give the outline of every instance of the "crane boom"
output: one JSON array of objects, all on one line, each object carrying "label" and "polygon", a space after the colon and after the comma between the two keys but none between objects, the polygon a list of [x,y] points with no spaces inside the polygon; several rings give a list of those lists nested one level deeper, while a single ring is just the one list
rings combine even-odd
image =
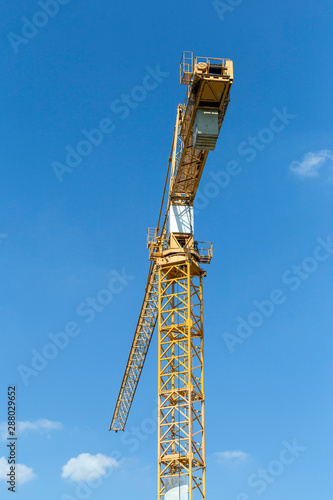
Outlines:
[{"label": "crane boom", "polygon": [[[181,83],[188,86],[184,104],[178,106],[171,158],[170,187],[164,220],[161,228],[156,228],[148,234],[148,245],[151,262],[144,298],[128,360],[111,424],[110,430],[118,431],[124,429],[146,357],[157,319],[158,311],[158,266],[155,259],[158,256],[166,236],[168,216],[172,205],[191,206],[194,200],[209,151],[214,149],[225,115],[230,98],[230,90],[233,80],[233,68],[232,61],[228,59],[196,58],[193,62],[193,53],[184,52],[181,62]],[[211,118],[216,118],[215,130],[205,130],[205,113]],[[209,262],[203,254],[201,262]]]},{"label": "crane boom", "polygon": [[126,368],[120,390],[110,429],[115,431],[124,430],[127,419],[140,377],[155,326],[157,316],[158,298],[156,265],[152,264],[147,282],[144,299],[138,321]]}]

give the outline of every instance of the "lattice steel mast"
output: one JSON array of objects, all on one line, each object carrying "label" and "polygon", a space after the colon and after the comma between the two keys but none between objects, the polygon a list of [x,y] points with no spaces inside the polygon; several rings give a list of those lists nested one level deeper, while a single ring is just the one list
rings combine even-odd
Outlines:
[{"label": "lattice steel mast", "polygon": [[144,299],[110,429],[116,431],[124,429],[157,319],[159,332],[158,353],[159,364],[158,369],[158,499],[205,500],[205,457],[203,327],[202,279],[206,274],[199,264],[210,263],[212,256],[212,244],[194,241],[193,203],[209,151],[214,149],[230,98],[230,90],[233,80],[233,64],[229,59],[193,58],[193,53],[184,52],[181,64],[181,83],[188,86],[184,104],[178,106],[176,123],[167,177],[170,171],[170,184],[163,226],[148,230],[148,246],[151,263]]}]

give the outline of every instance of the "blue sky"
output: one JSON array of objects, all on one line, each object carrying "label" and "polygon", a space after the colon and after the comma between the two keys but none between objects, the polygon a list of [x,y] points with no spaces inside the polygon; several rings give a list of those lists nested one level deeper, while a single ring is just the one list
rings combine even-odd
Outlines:
[{"label": "blue sky", "polygon": [[[108,430],[141,304],[148,267],[146,229],[156,224],[178,103],[184,101],[185,87],[179,85],[179,60],[184,49],[193,51],[194,55],[233,58],[235,75],[231,100],[216,150],[209,155],[196,202],[195,238],[214,243],[214,254],[204,285],[206,404],[207,497],[234,500],[288,500],[332,497],[332,303],[333,239],[332,216],[333,166],[331,81],[333,76],[331,52],[333,11],[331,2],[227,0],[223,2],[99,2],[68,0],[44,2],[18,0],[1,6],[1,112],[0,255],[1,407],[0,498],[11,498],[6,485],[6,448],[7,386],[16,385],[18,430],[17,453],[21,483],[17,487],[16,499],[52,500],[122,498],[144,499],[156,496],[156,431],[157,345],[154,337],[128,422],[127,434],[111,434]],[[120,112],[118,101],[133,96]],[[92,309],[96,296],[106,303]],[[49,360],[39,357],[46,350]],[[148,84],[145,94],[139,88]]]}]

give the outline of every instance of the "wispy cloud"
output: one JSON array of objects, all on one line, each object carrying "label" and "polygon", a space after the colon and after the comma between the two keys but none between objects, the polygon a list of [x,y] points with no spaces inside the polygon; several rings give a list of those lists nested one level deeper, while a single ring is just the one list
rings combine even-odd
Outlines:
[{"label": "wispy cloud", "polygon": [[[16,484],[23,484],[28,482],[37,478],[37,476],[34,472],[32,468],[27,466],[23,464],[16,464],[15,467]],[[8,462],[5,457],[0,457],[0,481],[8,481],[9,466]]]},{"label": "wispy cloud", "polygon": [[229,463],[235,464],[239,463],[243,463],[249,459],[250,455],[247,453],[240,451],[227,451],[223,452],[218,452],[214,454],[217,458],[218,463],[222,464]]},{"label": "wispy cloud", "polygon": [[[53,421],[46,419],[39,419],[33,422],[27,421],[18,421],[16,425],[17,430],[17,434],[21,434],[25,432],[37,432],[41,434],[47,433],[52,431],[61,430],[62,426],[61,422]],[[0,427],[1,439],[7,439],[7,426],[8,426],[7,422],[1,422]]]},{"label": "wispy cloud", "polygon": [[295,161],[292,162],[289,167],[290,171],[301,177],[306,177],[310,178],[319,176],[319,171],[322,167],[327,166],[333,166],[333,152],[330,150],[323,150],[316,152],[307,152],[301,162]]},{"label": "wispy cloud", "polygon": [[119,463],[115,459],[102,454],[92,455],[88,453],[82,453],[75,458],[71,458],[62,468],[62,472],[61,477],[65,479],[69,479],[72,481],[87,481],[94,480],[106,475],[109,468],[114,467],[118,467]]},{"label": "wispy cloud", "polygon": [[61,422],[55,421],[51,421],[47,419],[38,419],[38,420],[34,422],[24,421],[18,422],[18,426],[19,432],[29,431],[46,432],[62,429],[62,425]]}]

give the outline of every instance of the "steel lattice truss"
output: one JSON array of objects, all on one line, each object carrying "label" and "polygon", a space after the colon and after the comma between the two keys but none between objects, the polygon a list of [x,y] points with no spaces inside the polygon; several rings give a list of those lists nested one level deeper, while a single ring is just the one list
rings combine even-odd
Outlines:
[{"label": "steel lattice truss", "polygon": [[159,402],[158,410],[159,418],[159,447],[158,466],[159,479],[158,500],[163,497],[169,488],[182,485],[188,485],[188,499],[201,500],[205,499],[204,407],[204,371],[203,348],[202,287],[202,271],[189,260],[181,264],[162,266],[159,271]]},{"label": "steel lattice truss", "polygon": [[118,398],[116,407],[110,429],[116,431],[123,430],[125,426],[129,412],[139,380],[155,326],[157,317],[158,299],[158,276],[156,272],[156,267],[154,264],[147,285],[145,299],[143,303],[129,357]]}]

